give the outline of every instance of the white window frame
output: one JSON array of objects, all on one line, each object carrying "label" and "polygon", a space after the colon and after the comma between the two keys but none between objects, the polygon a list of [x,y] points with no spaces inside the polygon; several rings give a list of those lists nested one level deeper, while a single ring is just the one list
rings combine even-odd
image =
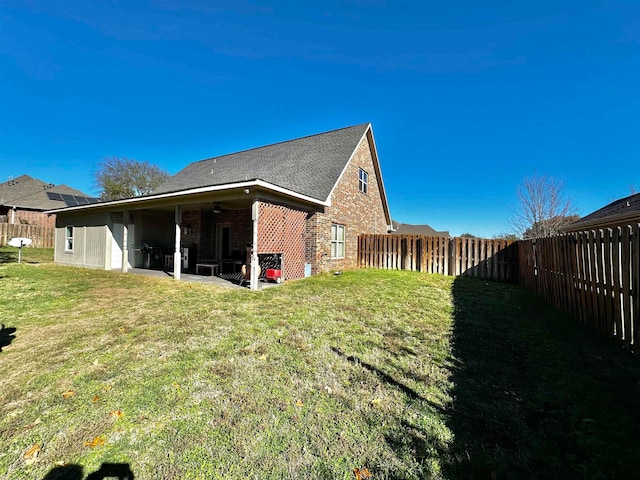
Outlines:
[{"label": "white window frame", "polygon": [[359,170],[359,174],[358,185],[359,191],[365,194],[368,194],[368,174],[364,169],[360,167]]},{"label": "white window frame", "polygon": [[65,226],[65,247],[64,251],[67,252],[72,252],[74,251],[73,246],[74,248],[74,227],[72,226]]},{"label": "white window frame", "polygon": [[345,258],[346,242],[346,227],[343,225],[335,223],[331,225],[331,258],[340,259]]}]

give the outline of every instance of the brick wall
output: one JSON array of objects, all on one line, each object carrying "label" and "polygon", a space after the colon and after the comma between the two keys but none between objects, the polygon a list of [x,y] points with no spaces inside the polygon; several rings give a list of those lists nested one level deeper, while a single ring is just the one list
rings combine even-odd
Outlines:
[{"label": "brick wall", "polygon": [[181,243],[182,247],[196,248],[196,258],[201,258],[200,233],[202,231],[201,220],[201,211],[189,211],[187,212],[183,212],[182,217],[182,228]]},{"label": "brick wall", "polygon": [[[217,258],[216,231],[217,225],[221,224],[229,227],[230,237],[230,253],[238,251],[243,259],[246,253],[246,248],[252,241],[252,226],[250,208],[240,210],[226,211],[216,214],[209,210],[183,212],[182,219],[183,227],[181,241],[182,246],[187,247],[195,246],[198,262],[204,259],[210,259]],[[185,226],[190,229],[187,233]]]},{"label": "brick wall", "polygon": [[224,211],[217,214],[213,214],[213,229],[212,227],[213,245],[217,241],[216,236],[216,231],[217,225],[222,224],[226,225],[230,227],[230,252],[238,251],[243,259],[246,254],[246,247],[252,243],[252,229],[251,210],[250,207],[245,209]]},{"label": "brick wall", "polygon": [[198,233],[200,247],[198,253],[198,263],[205,259],[212,259],[216,258],[215,249],[215,230],[214,215],[211,210],[203,210],[199,212],[200,216],[200,230]]},{"label": "brick wall", "polygon": [[303,278],[304,274],[305,252],[305,224],[307,216],[307,212],[279,204],[269,203],[263,201],[259,202],[258,226],[259,237],[258,242],[258,254],[273,253],[283,253],[283,279]]},{"label": "brick wall", "polygon": [[[333,192],[331,199],[332,205],[316,212],[309,216],[305,229],[305,235],[307,240],[306,253],[307,262],[312,263],[312,274],[324,271],[357,268],[357,236],[362,233],[387,233],[387,221],[385,215],[378,181],[374,167],[368,136],[365,136],[356,149],[355,153]],[[331,223],[345,225],[345,259],[331,259]],[[368,173],[368,194],[362,193],[358,185],[360,167]]]}]

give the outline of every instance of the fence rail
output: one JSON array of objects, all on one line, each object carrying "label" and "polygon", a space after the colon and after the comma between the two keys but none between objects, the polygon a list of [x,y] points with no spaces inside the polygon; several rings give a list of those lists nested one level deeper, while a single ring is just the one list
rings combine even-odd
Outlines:
[{"label": "fence rail", "polygon": [[431,237],[416,235],[360,235],[358,239],[358,267],[370,268],[408,270],[449,275],[461,275],[506,282],[517,281],[517,245],[509,241],[459,237],[454,238],[442,237]]},{"label": "fence rail", "polygon": [[637,351],[640,331],[640,226],[636,224],[574,233],[553,237],[529,240],[519,242],[519,283],[530,289],[572,317],[603,335],[618,339],[628,349]]},{"label": "fence rail", "polygon": [[55,228],[24,224],[16,224],[0,223],[0,246],[5,246],[12,237],[26,237],[32,239],[32,246],[39,248],[54,248],[54,236]]}]

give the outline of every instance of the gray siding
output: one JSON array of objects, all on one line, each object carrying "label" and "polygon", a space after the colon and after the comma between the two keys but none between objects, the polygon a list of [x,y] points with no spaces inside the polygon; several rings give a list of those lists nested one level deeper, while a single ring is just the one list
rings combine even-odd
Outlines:
[{"label": "gray siding", "polygon": [[[110,243],[108,239],[107,215],[103,214],[83,215],[72,215],[58,214],[56,221],[55,246],[54,255],[55,262],[60,264],[98,268],[108,268],[110,261]],[[65,231],[67,226],[74,226],[74,243],[72,252],[65,252]]]}]

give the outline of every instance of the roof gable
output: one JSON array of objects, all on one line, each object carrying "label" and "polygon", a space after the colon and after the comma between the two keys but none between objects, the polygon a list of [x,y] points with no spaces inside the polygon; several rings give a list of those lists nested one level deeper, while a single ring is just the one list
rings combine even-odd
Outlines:
[{"label": "roof gable", "polygon": [[[0,184],[0,205],[35,210],[50,210],[79,204],[81,202],[92,203],[98,201],[94,197],[90,197],[78,190],[64,185],[54,185],[26,175],[22,175],[16,178]],[[80,202],[76,202],[78,198]]]},{"label": "roof gable", "polygon": [[190,164],[154,191],[154,194],[166,193],[203,187],[236,183],[253,180],[261,180],[288,190],[322,201],[326,201],[357,146],[369,127],[369,123],[354,126],[221,156],[204,160]]}]

